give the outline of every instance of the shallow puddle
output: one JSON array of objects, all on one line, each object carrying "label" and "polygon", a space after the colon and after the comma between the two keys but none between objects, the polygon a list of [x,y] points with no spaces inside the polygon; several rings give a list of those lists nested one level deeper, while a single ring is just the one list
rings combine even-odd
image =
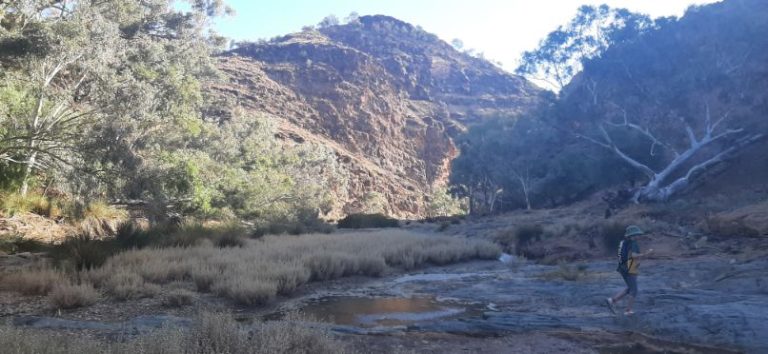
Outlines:
[{"label": "shallow puddle", "polygon": [[450,317],[480,315],[483,311],[479,308],[460,304],[440,302],[430,297],[402,298],[376,298],[354,297],[331,297],[307,304],[301,311],[309,317],[319,321],[363,327],[390,326],[404,325],[414,323],[431,321]]}]

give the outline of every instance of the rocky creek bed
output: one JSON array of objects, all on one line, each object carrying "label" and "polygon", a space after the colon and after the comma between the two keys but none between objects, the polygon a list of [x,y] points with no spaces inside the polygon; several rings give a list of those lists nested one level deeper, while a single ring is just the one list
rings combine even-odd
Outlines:
[{"label": "rocky creek bed", "polygon": [[[332,282],[276,305],[267,312],[241,312],[238,316],[249,321],[277,319],[284,313],[299,309],[315,320],[302,325],[326,327],[355,346],[368,352],[414,351],[419,352],[503,352],[507,351],[589,353],[710,353],[733,352],[768,353],[768,288],[768,259],[734,260],[723,257],[708,256],[689,259],[648,260],[643,264],[636,314],[630,317],[612,315],[603,304],[604,299],[619,290],[623,284],[610,261],[584,263],[572,281],[561,279],[565,268],[512,260],[508,262],[478,262],[428,269],[418,273],[376,279]],[[12,320],[15,325],[42,329],[98,331],[109,334],[126,332],[140,334],[168,325],[186,325],[190,319],[162,314],[141,317],[119,322],[80,321],[57,317],[19,316]]]}]

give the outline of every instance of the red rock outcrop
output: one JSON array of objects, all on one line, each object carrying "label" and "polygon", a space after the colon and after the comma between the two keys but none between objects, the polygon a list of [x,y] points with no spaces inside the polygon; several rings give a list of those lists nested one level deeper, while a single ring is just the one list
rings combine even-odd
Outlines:
[{"label": "red rock outcrop", "polygon": [[351,176],[344,200],[339,200],[335,215],[364,211],[363,198],[375,191],[386,199],[385,212],[396,217],[424,217],[425,199],[432,187],[447,181],[451,160],[458,152],[451,139],[461,133],[466,125],[491,116],[516,116],[538,102],[541,91],[520,77],[506,73],[488,62],[459,52],[433,35],[394,18],[383,16],[365,16],[352,23],[292,34],[262,43],[244,44],[220,57],[220,67],[227,76],[227,82],[210,85],[210,90],[221,98],[255,114],[265,114],[279,120],[281,136],[298,143],[310,142],[331,147]]}]

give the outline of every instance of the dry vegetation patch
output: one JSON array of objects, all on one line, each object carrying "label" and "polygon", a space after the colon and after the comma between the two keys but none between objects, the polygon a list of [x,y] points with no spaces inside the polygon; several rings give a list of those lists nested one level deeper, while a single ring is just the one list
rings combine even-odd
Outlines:
[{"label": "dry vegetation patch", "polygon": [[85,283],[81,284],[68,284],[57,284],[48,296],[49,301],[54,308],[61,309],[70,309],[90,305],[96,302],[100,296],[96,289],[90,284]]},{"label": "dry vegetation patch", "polygon": [[[379,276],[391,268],[408,269],[428,264],[439,265],[475,259],[495,259],[501,250],[491,242],[464,238],[421,234],[403,230],[380,230],[376,231],[335,234],[313,234],[301,236],[270,236],[255,240],[244,240],[241,247],[219,248],[209,242],[197,246],[135,249],[114,255],[100,266],[68,274],[48,269],[20,272],[9,275],[11,289],[27,294],[45,295],[61,284],[51,301],[59,307],[66,308],[86,305],[94,300],[85,285],[72,285],[74,279],[92,284],[99,290],[117,300],[125,300],[156,296],[165,287],[170,289],[183,284],[200,292],[210,292],[243,305],[259,305],[269,301],[278,295],[287,295],[306,283],[356,275]],[[190,294],[173,293],[166,300],[168,306],[182,306],[191,302]]]},{"label": "dry vegetation patch", "polygon": [[256,354],[290,353],[307,354],[341,354],[349,352],[343,344],[333,339],[327,331],[308,328],[295,322],[284,322],[262,323],[249,326],[241,326],[229,314],[202,313],[190,328],[170,328],[148,335],[122,341],[103,341],[83,338],[76,336],[46,333],[32,330],[25,330],[7,326],[0,326],[0,347],[4,353],[33,354],[64,354],[75,353],[90,354],[103,353],[112,354],[135,353],[158,354],[213,354],[218,353],[241,354],[251,353]]},{"label": "dry vegetation patch", "polygon": [[47,295],[51,292],[56,285],[63,284],[69,284],[69,279],[65,274],[57,270],[46,268],[40,269],[32,269],[8,274],[2,277],[2,289],[16,291],[24,295],[34,295],[38,296]]},{"label": "dry vegetation patch", "polygon": [[539,277],[542,279],[551,281],[555,280],[572,281],[581,281],[586,279],[589,275],[587,271],[586,265],[582,264],[573,265],[569,265],[564,263],[560,263],[556,269],[539,274]]},{"label": "dry vegetation patch", "polygon": [[333,279],[352,275],[379,276],[389,267],[411,268],[430,263],[438,265],[478,258],[486,259],[495,258],[499,252],[499,248],[488,242],[454,237],[430,236],[399,230],[326,235],[318,234],[299,236],[271,236],[248,242],[243,247],[229,248],[218,248],[207,245],[185,248],[144,249],[125,252],[112,257],[103,267],[86,272],[87,279],[119,298],[130,298],[132,294],[146,295],[145,288],[176,282],[193,282],[199,292],[211,292],[244,305],[258,305],[267,302],[279,294],[290,294],[298,287],[310,281]]}]

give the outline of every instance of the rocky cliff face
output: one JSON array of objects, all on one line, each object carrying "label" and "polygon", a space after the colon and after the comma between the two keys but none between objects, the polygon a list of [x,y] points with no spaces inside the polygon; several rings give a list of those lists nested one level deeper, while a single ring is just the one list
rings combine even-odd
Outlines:
[{"label": "rocky cliff face", "polygon": [[[279,121],[281,136],[294,143],[318,143],[332,148],[351,177],[343,200],[339,200],[334,215],[367,211],[366,201],[379,198],[384,202],[384,212],[397,217],[423,217],[427,197],[433,187],[446,182],[451,159],[458,153],[451,139],[465,129],[466,125],[494,116],[514,116],[530,108],[540,100],[541,91],[520,77],[506,73],[488,62],[459,52],[435,36],[404,22],[385,16],[365,16],[352,23],[292,34],[264,43],[245,44],[221,57],[220,66],[228,81],[210,85],[210,90],[221,99],[254,114],[265,114]],[[226,109],[217,113],[226,116]]]}]

